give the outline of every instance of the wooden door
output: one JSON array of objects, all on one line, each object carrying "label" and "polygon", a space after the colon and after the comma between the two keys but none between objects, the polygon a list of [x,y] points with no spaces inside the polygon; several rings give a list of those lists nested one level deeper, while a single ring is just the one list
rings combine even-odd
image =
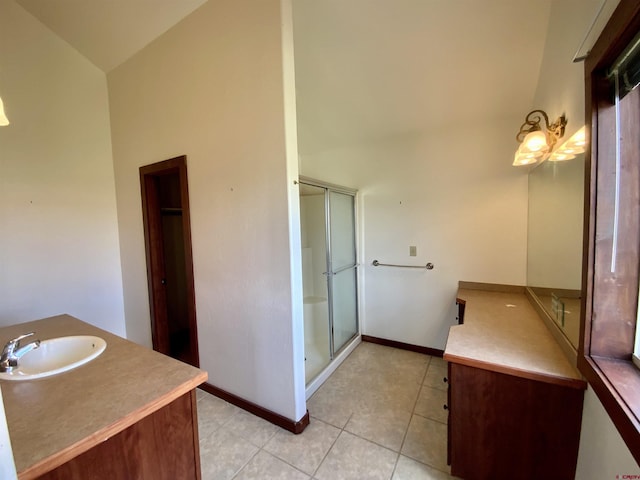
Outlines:
[{"label": "wooden door", "polygon": [[140,174],[150,307],[153,346],[155,350],[197,367],[199,363],[190,225],[189,199],[188,194],[186,156],[181,156],[140,168]]}]

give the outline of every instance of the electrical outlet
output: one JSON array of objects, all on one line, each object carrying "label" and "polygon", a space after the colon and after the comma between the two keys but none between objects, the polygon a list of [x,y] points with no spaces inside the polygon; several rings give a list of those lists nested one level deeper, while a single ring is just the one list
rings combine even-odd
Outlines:
[{"label": "electrical outlet", "polygon": [[412,256],[417,256],[417,247],[415,246],[409,246],[409,255]]}]

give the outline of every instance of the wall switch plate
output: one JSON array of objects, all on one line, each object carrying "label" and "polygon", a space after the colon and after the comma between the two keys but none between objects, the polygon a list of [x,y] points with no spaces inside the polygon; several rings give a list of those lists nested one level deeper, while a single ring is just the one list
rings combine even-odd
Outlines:
[{"label": "wall switch plate", "polygon": [[409,255],[412,256],[417,256],[417,247],[415,246],[409,246]]}]

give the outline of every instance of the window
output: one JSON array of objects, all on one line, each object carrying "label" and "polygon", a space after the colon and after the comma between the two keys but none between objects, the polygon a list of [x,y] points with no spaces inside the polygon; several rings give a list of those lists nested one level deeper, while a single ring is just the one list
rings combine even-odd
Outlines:
[{"label": "window", "polygon": [[586,98],[586,122],[590,127],[591,148],[587,160],[587,205],[585,216],[585,247],[583,275],[584,300],[578,366],[598,396],[636,460],[640,463],[640,371],[632,361],[636,346],[636,325],[638,321],[638,298],[640,282],[640,88],[636,88],[640,71],[640,1],[622,0],[585,62]]}]

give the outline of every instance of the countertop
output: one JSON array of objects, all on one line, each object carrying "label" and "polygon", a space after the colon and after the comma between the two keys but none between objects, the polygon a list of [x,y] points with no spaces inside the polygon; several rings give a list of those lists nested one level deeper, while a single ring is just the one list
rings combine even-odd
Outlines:
[{"label": "countertop", "polygon": [[1,381],[8,427],[19,479],[31,479],[55,468],[123,430],[193,389],[207,379],[208,373],[126,340],[67,315],[61,315],[36,321],[0,328],[0,341],[3,346],[10,339],[27,332],[35,331],[34,339],[42,340],[69,335],[93,335],[101,337],[108,342],[105,351],[95,359],[71,371],[32,381]]},{"label": "countertop", "polygon": [[444,354],[444,359],[451,362],[530,379],[582,389],[586,388],[586,383],[580,374],[569,362],[561,349],[523,292],[506,292],[479,290],[460,288],[457,296],[466,302],[464,324],[451,326]]}]

